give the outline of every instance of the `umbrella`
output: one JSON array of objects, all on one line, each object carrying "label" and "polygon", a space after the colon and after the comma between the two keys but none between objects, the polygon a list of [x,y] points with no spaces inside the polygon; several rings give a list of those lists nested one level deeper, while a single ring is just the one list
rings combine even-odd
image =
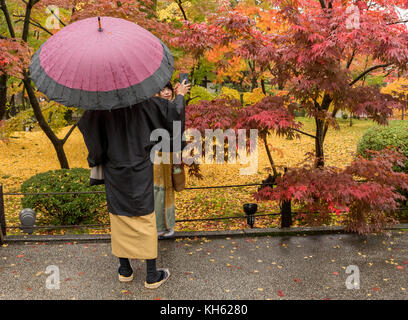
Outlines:
[{"label": "umbrella", "polygon": [[163,88],[171,79],[174,69],[174,59],[168,48],[156,37],[148,31],[136,24],[126,20],[110,17],[92,17],[75,22],[65,27],[49,38],[33,55],[30,66],[30,75],[38,90],[42,92],[49,98],[66,106],[83,108],[89,110],[108,110],[127,107],[148,99]]}]

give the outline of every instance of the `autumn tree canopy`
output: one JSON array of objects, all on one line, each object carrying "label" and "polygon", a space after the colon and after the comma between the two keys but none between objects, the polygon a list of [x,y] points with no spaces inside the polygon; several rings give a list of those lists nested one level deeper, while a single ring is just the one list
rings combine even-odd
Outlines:
[{"label": "autumn tree canopy", "polygon": [[[266,1],[270,5],[250,10],[244,10],[239,6],[234,8],[222,9],[205,23],[185,23],[185,29],[175,41],[187,51],[199,56],[220,46],[224,48],[218,60],[221,69],[236,62],[236,57],[243,59],[249,68],[245,78],[246,82],[252,84],[252,89],[260,84],[266,94],[265,81],[287,91],[288,96],[292,97],[309,116],[316,119],[316,132],[312,135],[315,140],[316,166],[320,167],[324,166],[324,141],[329,127],[337,128],[336,116],[340,110],[347,110],[356,115],[367,115],[380,124],[386,124],[394,108],[400,107],[400,102],[392,96],[381,92],[378,87],[365,85],[362,80],[371,73],[380,71],[385,74],[394,71],[401,73],[406,72],[408,60],[408,39],[406,25],[400,22],[396,7],[406,8],[407,4],[403,1],[381,1],[370,5],[371,1],[358,1],[356,6],[353,1],[320,1]],[[360,60],[365,59],[369,63],[361,70]],[[265,26],[265,16],[275,23]],[[350,7],[354,8],[350,14]]]},{"label": "autumn tree canopy", "polygon": [[[393,164],[402,162],[399,151],[391,150],[375,154],[371,160],[356,159],[345,169],[325,167],[325,139],[329,128],[338,129],[337,115],[342,111],[361,116],[368,116],[381,125],[386,125],[395,108],[402,108],[401,96],[382,90],[376,81],[368,81],[373,75],[381,79],[391,74],[402,75],[407,72],[408,56],[408,38],[407,25],[400,17],[398,8],[408,9],[408,2],[404,0],[268,0],[261,1],[249,0],[234,1],[222,0],[122,0],[118,1],[68,0],[42,0],[10,1],[0,0],[3,24],[0,30],[0,111],[7,98],[7,84],[10,79],[22,79],[38,124],[53,144],[62,167],[69,167],[63,147],[73,129],[63,138],[58,138],[44,117],[44,105],[27,72],[30,56],[45,39],[57,31],[48,29],[45,22],[50,14],[44,9],[51,4],[62,10],[57,22],[63,26],[71,22],[92,16],[113,16],[136,22],[162,39],[171,49],[176,59],[176,70],[190,73],[193,85],[200,85],[202,81],[212,81],[218,85],[239,88],[242,96],[232,98],[226,94],[209,99],[190,97],[188,101],[195,101],[187,109],[187,127],[203,130],[207,128],[234,129],[258,129],[266,150],[277,185],[273,190],[266,189],[257,194],[257,198],[278,201],[293,201],[311,212],[318,211],[323,220],[331,212],[349,212],[349,229],[364,232],[381,229],[387,221],[382,212],[393,210],[399,196],[395,189],[407,187],[406,175],[393,173]],[[284,174],[276,168],[268,140],[271,134],[283,135],[290,138],[300,136],[314,140],[313,165],[289,169]],[[305,132],[295,113],[302,110],[315,121],[315,132]],[[250,99],[243,99],[244,92],[251,94]],[[362,179],[358,184],[355,180],[356,176]]]}]

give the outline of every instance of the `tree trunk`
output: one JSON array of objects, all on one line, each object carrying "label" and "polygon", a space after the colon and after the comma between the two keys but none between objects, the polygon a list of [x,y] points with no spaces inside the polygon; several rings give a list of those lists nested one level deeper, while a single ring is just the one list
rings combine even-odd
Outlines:
[{"label": "tree trunk", "polygon": [[261,83],[262,91],[265,96],[267,94],[266,89],[265,82],[263,78],[261,81]]},{"label": "tree trunk", "polygon": [[25,105],[25,101],[24,97],[25,93],[25,87],[23,83],[23,88],[21,94],[21,105],[22,105],[21,109],[24,110],[26,109]]},{"label": "tree trunk", "polygon": [[316,157],[315,166],[316,168],[320,168],[324,167],[325,163],[324,162],[324,150],[323,146],[324,142],[324,121],[322,120],[316,119],[316,128],[315,149]]},{"label": "tree trunk", "polygon": [[2,10],[5,17],[8,28],[11,38],[15,38],[15,34],[12,22],[10,16],[5,0],[0,0],[0,2],[1,10]]},{"label": "tree trunk", "polygon": [[0,119],[1,121],[6,113],[7,93],[7,79],[8,77],[6,73],[5,73],[0,76]]},{"label": "tree trunk", "polygon": [[69,169],[69,165],[68,160],[65,153],[64,148],[64,144],[62,140],[59,140],[59,142],[55,144],[53,144],[61,167],[61,169]]},{"label": "tree trunk", "polygon": [[36,118],[41,128],[53,145],[55,150],[62,169],[69,169],[69,165],[63,146],[65,141],[58,138],[52,130],[45,119],[41,111],[41,109],[36,96],[35,97],[34,91],[31,85],[31,80],[26,72],[24,72],[24,84],[27,91],[28,96]]},{"label": "tree trunk", "polygon": [[[291,204],[291,200],[285,200],[287,201],[283,201],[280,206],[281,216],[281,228],[289,228],[292,224],[292,215]],[[283,178],[285,178],[285,173],[287,172],[288,168],[285,167],[284,172]]]},{"label": "tree trunk", "polygon": [[15,103],[15,94],[13,94],[10,99],[9,104],[9,110],[7,110],[5,115],[5,119],[9,119],[10,118],[9,114],[11,109],[12,110],[16,108]]},{"label": "tree trunk", "polygon": [[252,91],[257,88],[258,88],[258,82],[256,78],[254,77],[252,77],[251,82],[251,91]]},{"label": "tree trunk", "polygon": [[272,157],[267,141],[267,135],[265,134],[261,134],[261,137],[264,142],[264,144],[271,167],[273,171],[273,174],[275,178],[278,176],[278,173]]},{"label": "tree trunk", "polygon": [[281,205],[281,228],[289,228],[292,224],[292,216],[291,205],[291,201],[283,201]]},{"label": "tree trunk", "polygon": [[[69,165],[63,146],[67,138],[59,139],[48,124],[43,115],[38,101],[35,95],[34,90],[31,84],[31,80],[27,70],[24,70],[23,73],[24,77],[23,81],[25,89],[28,95],[28,100],[33,110],[40,127],[46,135],[53,145],[55,150],[62,169],[69,169]],[[29,0],[26,2],[26,9],[25,13],[23,29],[21,38],[27,44],[28,40],[31,12],[33,5],[38,1],[34,0]],[[24,101],[24,91],[22,99]]]},{"label": "tree trunk", "polygon": [[28,43],[29,28],[30,24],[31,11],[34,4],[34,0],[28,0],[28,2],[26,2],[26,9],[23,27],[22,36],[23,37],[21,37],[24,42]]},{"label": "tree trunk", "polygon": [[[325,163],[324,154],[324,150],[323,146],[326,135],[329,128],[329,122],[326,120],[319,119],[319,117],[315,116],[316,127],[315,144],[315,157],[316,155],[315,166],[316,168],[320,168],[324,167]],[[325,93],[322,102],[320,106],[315,100],[315,107],[319,112],[323,111],[327,112],[329,110],[332,99],[329,95]],[[335,118],[337,111],[336,109],[332,112],[332,117]]]}]

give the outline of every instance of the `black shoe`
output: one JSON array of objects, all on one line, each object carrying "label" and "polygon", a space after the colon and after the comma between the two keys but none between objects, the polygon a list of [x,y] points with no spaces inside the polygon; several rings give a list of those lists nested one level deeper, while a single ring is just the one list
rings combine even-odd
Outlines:
[{"label": "black shoe", "polygon": [[120,282],[129,282],[133,280],[133,271],[130,267],[130,269],[126,269],[120,266],[119,265],[118,273],[118,277]]},{"label": "black shoe", "polygon": [[144,286],[149,289],[155,289],[159,287],[169,279],[170,275],[170,273],[168,269],[159,268],[157,271],[161,271],[163,274],[161,278],[157,281],[153,283],[149,283],[146,281],[145,280]]}]

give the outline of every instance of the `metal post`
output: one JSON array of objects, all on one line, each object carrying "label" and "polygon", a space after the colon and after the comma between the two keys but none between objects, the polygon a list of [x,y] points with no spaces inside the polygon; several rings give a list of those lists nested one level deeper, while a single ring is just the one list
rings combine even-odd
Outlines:
[{"label": "metal post", "polygon": [[3,189],[3,185],[0,184],[0,224],[1,228],[2,236],[6,236],[6,224],[4,206],[4,202]]}]

